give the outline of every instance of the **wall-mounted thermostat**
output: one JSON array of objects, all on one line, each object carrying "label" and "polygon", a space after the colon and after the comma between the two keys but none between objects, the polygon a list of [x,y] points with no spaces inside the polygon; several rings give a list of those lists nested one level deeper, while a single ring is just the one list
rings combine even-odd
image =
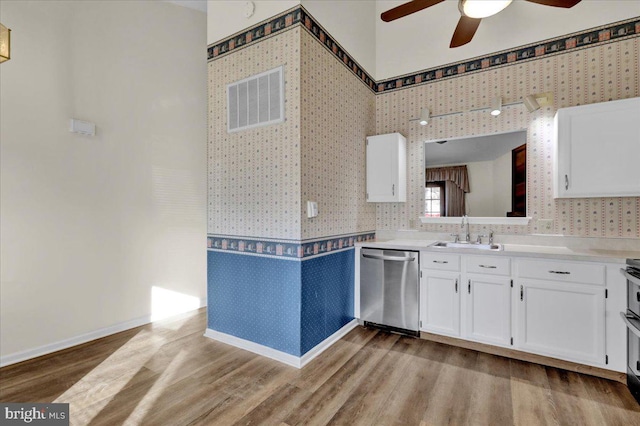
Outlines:
[{"label": "wall-mounted thermostat", "polygon": [[75,119],[70,119],[70,132],[77,133],[88,136],[95,136],[96,130],[95,123],[88,122]]}]

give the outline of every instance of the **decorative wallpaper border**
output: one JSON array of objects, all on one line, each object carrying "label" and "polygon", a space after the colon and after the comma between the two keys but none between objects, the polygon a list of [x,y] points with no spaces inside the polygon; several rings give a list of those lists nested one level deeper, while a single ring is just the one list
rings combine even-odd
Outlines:
[{"label": "decorative wallpaper border", "polygon": [[466,61],[450,64],[405,75],[382,80],[376,83],[376,93],[381,93],[453,77],[472,72],[484,71],[490,68],[514,64],[518,62],[527,61],[576,49],[584,48],[625,38],[640,36],[640,16],[631,19],[547,40],[495,53],[489,56],[474,58]]},{"label": "decorative wallpaper border", "polygon": [[356,242],[375,241],[375,232],[368,231],[363,233],[358,233],[304,241],[280,240],[261,238],[246,238],[241,236],[211,235],[207,236],[207,246],[208,250],[235,252],[243,254],[294,259],[303,259],[328,253],[334,251],[354,247]]},{"label": "decorative wallpaper border", "polygon": [[384,93],[420,84],[424,84],[473,72],[484,71],[493,67],[503,66],[565,52],[570,50],[584,48],[621,39],[640,36],[640,16],[630,19],[535,43],[460,62],[449,64],[379,81],[375,81],[302,6],[298,6],[233,36],[207,47],[208,61],[214,60],[248,45],[255,43],[280,31],[301,25],[367,86],[375,93]]},{"label": "decorative wallpaper border", "polygon": [[336,41],[301,5],[249,28],[242,32],[214,44],[208,45],[207,54],[208,61],[214,60],[248,45],[253,44],[280,31],[301,25],[321,43],[329,51],[351,71],[367,86],[374,92],[376,91],[376,82]]}]

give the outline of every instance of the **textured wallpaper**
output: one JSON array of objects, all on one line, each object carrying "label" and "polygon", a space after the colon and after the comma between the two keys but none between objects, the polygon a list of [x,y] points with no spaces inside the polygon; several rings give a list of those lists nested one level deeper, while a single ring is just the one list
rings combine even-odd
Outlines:
[{"label": "textured wallpaper", "polygon": [[[422,142],[426,140],[526,129],[528,162],[527,171],[528,213],[534,220],[527,226],[498,225],[472,226],[473,232],[492,227],[497,233],[512,234],[545,233],[537,224],[537,219],[553,219],[554,227],[550,233],[578,236],[640,238],[640,198],[603,198],[553,200],[552,194],[553,134],[553,118],[557,108],[640,96],[640,38],[633,38],[497,68],[391,92],[378,94],[376,98],[376,134],[399,132],[408,138],[408,201],[404,203],[378,203],[376,211],[376,229],[409,229],[411,220],[419,230],[442,232],[458,232],[459,225],[419,224],[423,201],[423,159]],[[517,101],[529,94],[553,91],[554,104],[530,114],[522,104],[504,107],[501,116],[493,117],[486,111],[469,112],[470,109],[487,107],[493,97],[502,96],[504,104]],[[422,107],[429,107],[432,115],[468,111],[461,114],[432,119],[428,126],[423,126],[408,120],[418,116]]]},{"label": "textured wallpaper", "polygon": [[[209,83],[208,191],[208,234],[217,234],[252,236],[268,238],[299,239],[301,231],[300,216],[300,184],[301,178],[300,155],[300,36],[301,28],[297,27],[208,63]],[[285,76],[285,123],[256,128],[227,134],[226,85],[231,83],[274,68],[284,64]]]},{"label": "textured wallpaper", "polygon": [[[348,55],[303,9],[274,18],[281,32],[250,43],[248,37],[254,38],[268,22],[229,42],[243,46],[209,61],[209,179],[208,234],[292,240],[311,240],[381,229],[416,229],[441,232],[458,231],[458,225],[420,224],[423,201],[422,141],[525,129],[528,143],[528,213],[534,220],[528,225],[472,226],[473,233],[490,228],[501,234],[551,233],[578,236],[640,238],[640,198],[569,199],[557,200],[552,199],[553,117],[557,108],[640,96],[640,38],[635,37],[612,41],[600,36],[605,43],[498,66],[466,74],[463,66],[445,66],[463,73],[450,78],[436,70],[434,82],[397,89],[399,79],[377,86],[366,83],[367,76]],[[226,132],[226,84],[273,68],[284,64],[286,83],[285,123],[230,134]],[[398,131],[408,138],[408,201],[404,203],[365,203],[365,136]],[[501,96],[504,104],[521,100],[527,94],[553,92],[554,104],[530,114],[522,105],[505,106],[500,116],[492,117],[485,111],[469,111],[488,106],[492,97]],[[465,112],[434,119],[425,127],[409,120],[418,116],[422,107],[429,107],[432,115]],[[306,217],[306,200],[318,201],[320,215],[312,220]],[[544,231],[538,224],[539,219],[553,219],[553,229]],[[603,30],[600,35],[612,34]]]},{"label": "textured wallpaper", "polygon": [[[209,141],[208,234],[295,240],[307,240],[375,230],[375,206],[365,201],[365,137],[375,133],[375,95],[365,84],[342,64],[302,27],[298,26],[275,36],[218,59],[209,62]],[[230,83],[273,68],[283,64],[285,68],[285,123],[227,134],[226,85]],[[318,201],[320,216],[309,220],[306,215],[306,200]]]},{"label": "textured wallpaper", "polygon": [[[316,238],[327,236],[375,230],[375,205],[366,202],[365,161],[365,137],[375,133],[375,94],[308,33],[301,31],[301,131],[302,199],[303,207],[301,213],[302,239]],[[318,201],[320,215],[310,220],[306,216],[306,200]]]}]

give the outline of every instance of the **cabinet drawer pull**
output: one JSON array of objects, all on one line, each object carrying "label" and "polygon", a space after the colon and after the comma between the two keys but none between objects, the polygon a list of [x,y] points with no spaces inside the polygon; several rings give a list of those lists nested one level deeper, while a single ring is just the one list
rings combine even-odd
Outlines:
[{"label": "cabinet drawer pull", "polygon": [[479,267],[484,268],[492,269],[496,269],[497,267],[498,266],[490,265],[486,265],[480,264]]},{"label": "cabinet drawer pull", "polygon": [[571,273],[567,271],[559,271],[549,270],[548,272],[550,273],[564,275],[568,275]]},{"label": "cabinet drawer pull", "polygon": [[569,185],[569,181],[568,176],[569,175],[565,174],[565,190],[568,190]]},{"label": "cabinet drawer pull", "polygon": [[393,184],[392,187],[392,196],[395,196],[395,184]]},{"label": "cabinet drawer pull", "polygon": [[471,280],[468,280],[468,294],[471,294]]},{"label": "cabinet drawer pull", "polygon": [[448,262],[449,261],[444,261],[434,260],[431,262],[439,264],[447,264]]},{"label": "cabinet drawer pull", "polygon": [[458,293],[458,279],[456,279],[455,282],[455,293]]}]

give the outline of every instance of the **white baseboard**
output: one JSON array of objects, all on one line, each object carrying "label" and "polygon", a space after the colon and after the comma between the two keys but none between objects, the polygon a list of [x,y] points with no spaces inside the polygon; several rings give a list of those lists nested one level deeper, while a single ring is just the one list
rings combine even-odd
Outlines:
[{"label": "white baseboard", "polygon": [[342,327],[333,334],[310,350],[301,357],[301,368],[303,367],[339,340],[350,331],[354,329],[358,324],[357,319],[354,319]]},{"label": "white baseboard", "polygon": [[204,336],[257,354],[283,363],[298,368],[303,367],[358,325],[357,320],[355,319],[342,327],[333,334],[321,342],[301,357],[296,356],[250,341],[210,329],[206,330]]},{"label": "white baseboard", "polygon": [[[135,319],[86,333],[70,338],[22,351],[0,357],[0,367],[6,366],[55,352],[107,336],[151,323],[151,315],[149,314]],[[200,300],[200,305],[199,309],[207,305],[207,299],[205,298]],[[171,318],[165,318],[159,321],[165,321]]]},{"label": "white baseboard", "polygon": [[300,357],[283,352],[257,343],[224,333],[207,328],[205,332],[204,336],[220,342],[228,344],[236,347],[283,363],[297,368],[301,368],[300,361]]}]

